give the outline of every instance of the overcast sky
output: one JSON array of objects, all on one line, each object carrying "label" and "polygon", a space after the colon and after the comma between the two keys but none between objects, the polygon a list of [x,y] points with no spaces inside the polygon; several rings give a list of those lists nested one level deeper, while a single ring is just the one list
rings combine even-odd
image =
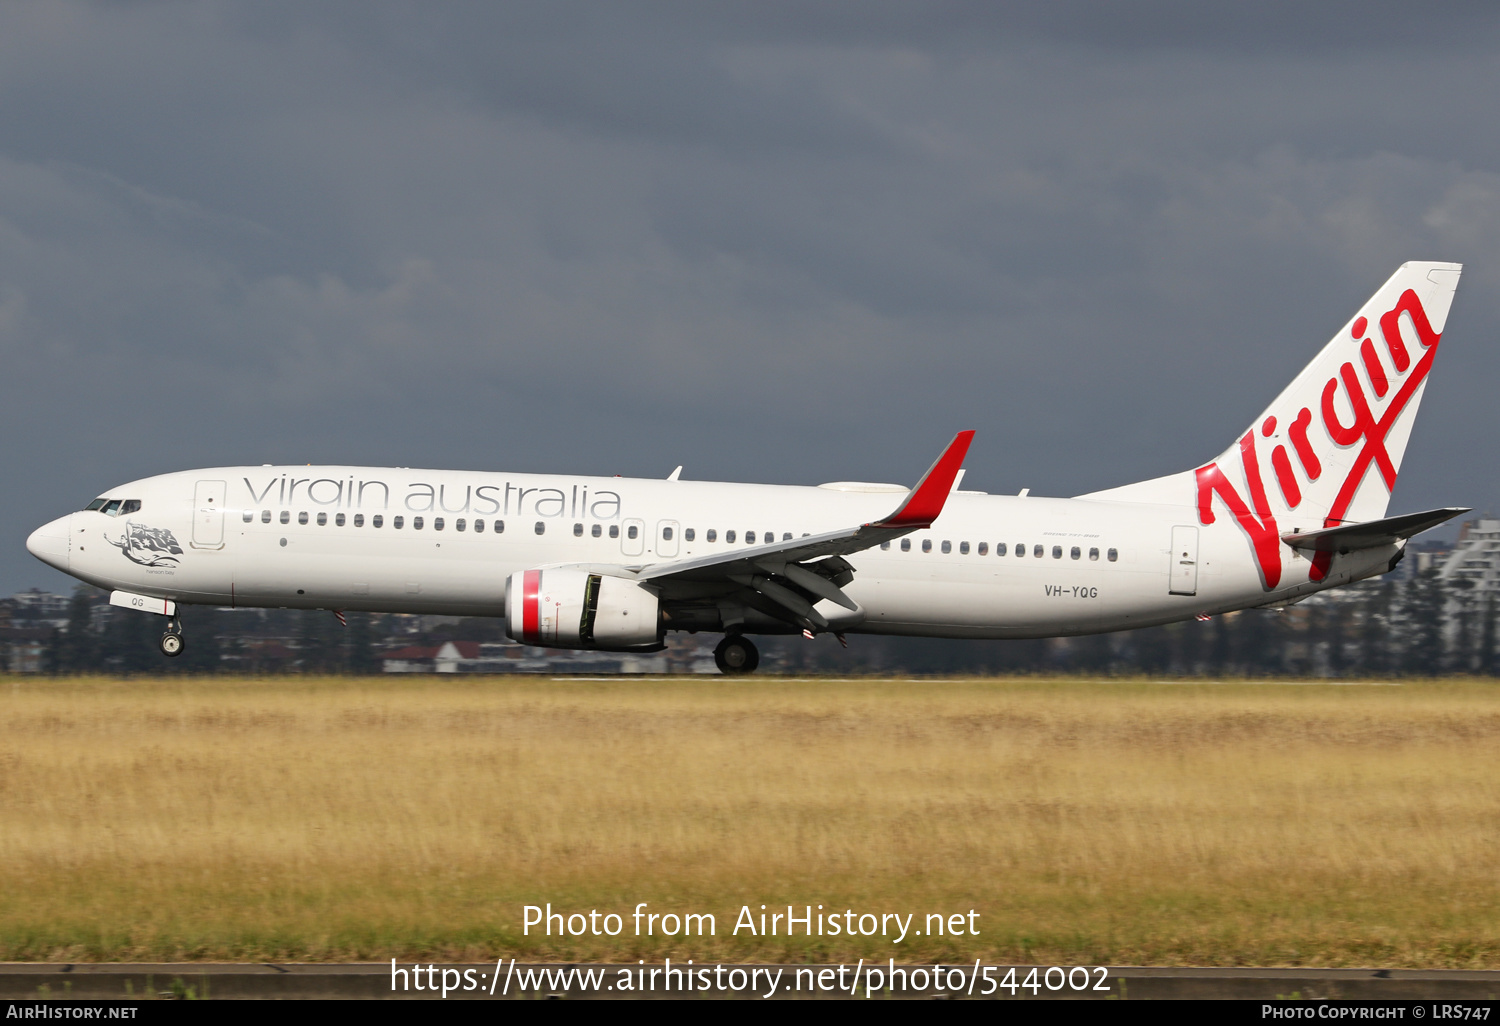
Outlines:
[{"label": "overcast sky", "polygon": [[202,465],[319,462],[658,476],[801,483],[840,479],[913,481],[958,428],[977,428],[965,487],[1069,495],[1192,467],[1221,451],[1404,259],[1459,260],[1467,265],[1391,508],[1500,507],[1495,455],[1500,315],[1500,9],[1492,4],[1109,4],[563,3],[11,3],[0,5],[0,411],[6,488],[0,591],[69,585],[23,550],[29,530],[127,479]]}]

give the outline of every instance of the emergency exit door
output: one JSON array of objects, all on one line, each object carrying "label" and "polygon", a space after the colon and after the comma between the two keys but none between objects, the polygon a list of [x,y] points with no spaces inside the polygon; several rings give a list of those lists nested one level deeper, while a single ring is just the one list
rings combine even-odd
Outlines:
[{"label": "emergency exit door", "polygon": [[195,486],[192,544],[195,548],[217,549],[223,547],[224,526],[223,505],[226,492],[225,481],[198,481]]},{"label": "emergency exit door", "polygon": [[629,556],[638,556],[643,554],[645,546],[645,522],[638,519],[628,519],[623,522],[621,544],[623,554]]},{"label": "emergency exit door", "polygon": [[1190,526],[1173,526],[1172,531],[1172,547],[1170,555],[1169,594],[1190,596],[1196,594],[1198,573],[1198,528]]}]

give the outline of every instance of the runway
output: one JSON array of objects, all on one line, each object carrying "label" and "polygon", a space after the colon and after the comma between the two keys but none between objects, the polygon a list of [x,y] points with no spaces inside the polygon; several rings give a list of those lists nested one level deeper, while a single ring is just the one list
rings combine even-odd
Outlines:
[{"label": "runway", "polygon": [[[311,963],[8,963],[0,965],[0,1000],[243,999],[445,999],[433,989],[393,991],[390,963],[321,964]],[[1500,971],[1275,968],[1107,967],[1106,990],[1096,990],[1097,969],[1084,989],[1019,989],[1014,999],[1091,1000],[1229,999],[1234,1000],[1494,1000],[1500,993]],[[496,963],[436,965],[436,980],[446,968],[481,983],[476,989],[451,989],[445,1000],[681,998],[764,998],[765,988],[670,990],[661,987],[664,964],[502,964],[508,989],[488,992]],[[822,989],[810,981],[837,979],[838,966],[724,964],[720,979],[767,979],[779,969],[781,983],[771,997],[788,999],[850,999],[850,989]],[[897,965],[908,974],[904,997],[1013,999],[1005,987],[983,996],[984,986],[956,992],[933,982],[932,965]],[[594,970],[596,980],[615,981],[624,976],[658,983],[657,988],[625,993],[613,985],[587,987],[583,970]],[[523,979],[548,979],[548,985],[523,988],[514,984]],[[904,996],[876,986],[873,999]],[[973,964],[942,967],[949,972],[972,973]],[[925,987],[915,987],[914,971],[922,971]],[[402,963],[408,974],[400,981],[410,984],[411,963]],[[1001,980],[1009,967],[1001,966],[992,979]],[[1024,979],[1030,967],[1020,966],[1016,979]],[[846,978],[853,976],[854,965],[846,965]],[[863,982],[854,996],[865,998]],[[804,988],[795,990],[800,970]]]}]

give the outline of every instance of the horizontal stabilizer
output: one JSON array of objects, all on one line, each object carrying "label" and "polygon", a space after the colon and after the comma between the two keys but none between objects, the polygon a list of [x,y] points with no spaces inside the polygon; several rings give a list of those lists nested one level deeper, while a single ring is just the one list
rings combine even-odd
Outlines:
[{"label": "horizontal stabilizer", "polygon": [[1444,508],[1303,533],[1285,533],[1281,535],[1283,541],[1294,548],[1309,551],[1347,553],[1358,550],[1391,545],[1437,526],[1455,517],[1471,511],[1471,508]]}]

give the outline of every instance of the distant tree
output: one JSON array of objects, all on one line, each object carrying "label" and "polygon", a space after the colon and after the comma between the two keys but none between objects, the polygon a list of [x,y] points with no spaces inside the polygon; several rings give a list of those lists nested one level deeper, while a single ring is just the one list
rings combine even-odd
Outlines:
[{"label": "distant tree", "polygon": [[1323,607],[1319,620],[1319,633],[1326,652],[1326,663],[1330,675],[1340,677],[1345,674],[1348,662],[1345,650],[1345,604],[1336,600],[1328,603]]},{"label": "distant tree", "polygon": [[375,646],[372,613],[348,613],[347,617],[348,621],[348,655],[347,664],[348,672],[355,674],[372,674],[380,671],[381,665]]},{"label": "distant tree", "polygon": [[1263,609],[1248,609],[1240,612],[1236,618],[1234,643],[1235,661],[1247,677],[1282,673],[1284,668],[1283,653],[1284,644],[1281,613]]},{"label": "distant tree", "polygon": [[1219,676],[1225,673],[1231,658],[1232,624],[1225,615],[1214,616],[1209,623],[1210,632],[1206,647],[1205,672],[1211,676]]},{"label": "distant tree", "polygon": [[1137,671],[1149,675],[1162,675],[1170,672],[1174,655],[1175,639],[1169,625],[1145,628],[1132,632],[1130,650]]},{"label": "distant tree", "polygon": [[1359,671],[1364,674],[1381,675],[1390,673],[1394,667],[1393,615],[1392,610],[1396,588],[1392,582],[1382,581],[1367,591],[1362,608],[1356,659]]},{"label": "distant tree", "polygon": [[157,642],[164,627],[164,618],[122,609],[113,609],[100,641],[101,662],[107,670],[125,676],[162,671],[169,660],[158,651]]},{"label": "distant tree", "polygon": [[97,648],[93,630],[92,603],[93,589],[86,585],[78,585],[74,590],[69,605],[69,613],[65,636],[61,637],[57,672],[73,674],[86,673],[97,669]]},{"label": "distant tree", "polygon": [[1088,673],[1108,673],[1114,657],[1112,647],[1113,636],[1108,634],[1084,636],[1072,639],[1070,652],[1071,666],[1076,671]]},{"label": "distant tree", "polygon": [[221,649],[215,622],[217,618],[211,609],[199,606],[179,608],[185,643],[182,654],[174,658],[161,657],[168,670],[173,673],[197,675],[218,673],[222,670]]},{"label": "distant tree", "polygon": [[1477,672],[1487,676],[1494,676],[1496,669],[1496,605],[1493,591],[1487,591],[1481,609],[1481,618],[1477,658]]},{"label": "distant tree", "polygon": [[65,671],[65,666],[68,658],[65,646],[65,637],[62,631],[54,626],[50,630],[46,641],[43,646],[41,656],[41,672],[52,675],[57,675]]},{"label": "distant tree", "polygon": [[1207,623],[1194,620],[1180,623],[1174,637],[1176,642],[1174,663],[1183,674],[1190,676],[1198,674],[1204,661],[1204,653],[1212,640],[1211,629]]},{"label": "distant tree", "polygon": [[1436,569],[1432,568],[1422,572],[1417,578],[1408,582],[1403,590],[1403,613],[1407,628],[1404,651],[1401,665],[1405,673],[1416,675],[1435,675],[1442,671],[1445,657],[1444,628],[1446,598]]},{"label": "distant tree", "polygon": [[345,628],[341,626],[333,613],[326,610],[306,610],[302,612],[298,639],[299,661],[303,673],[340,673],[344,671],[345,662],[343,649]]},{"label": "distant tree", "polygon": [[1475,607],[1472,581],[1464,577],[1448,581],[1444,589],[1444,603],[1452,623],[1451,642],[1448,653],[1448,668],[1456,673],[1465,674],[1473,671],[1478,640],[1476,636],[1475,624],[1479,611]]}]

